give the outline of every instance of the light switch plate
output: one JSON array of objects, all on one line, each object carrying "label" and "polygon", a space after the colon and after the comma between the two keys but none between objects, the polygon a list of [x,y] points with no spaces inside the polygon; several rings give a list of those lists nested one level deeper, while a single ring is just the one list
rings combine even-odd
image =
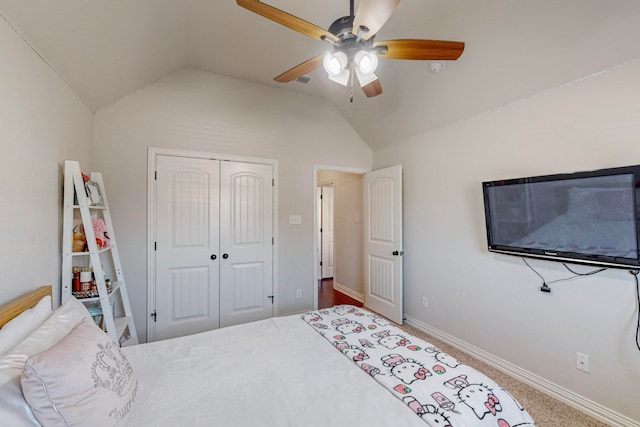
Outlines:
[{"label": "light switch plate", "polygon": [[298,225],[302,224],[302,216],[300,215],[290,215],[289,218],[289,224],[294,225]]}]

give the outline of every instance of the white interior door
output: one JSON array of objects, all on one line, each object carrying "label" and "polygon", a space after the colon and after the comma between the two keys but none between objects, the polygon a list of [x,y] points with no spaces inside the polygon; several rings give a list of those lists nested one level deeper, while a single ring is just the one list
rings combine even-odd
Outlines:
[{"label": "white interior door", "polygon": [[330,186],[321,187],[322,191],[322,196],[321,203],[322,208],[321,221],[321,246],[322,250],[321,255],[322,268],[321,279],[334,277],[334,187]]},{"label": "white interior door", "polygon": [[399,324],[403,324],[403,306],[402,257],[403,253],[402,240],[402,170],[400,165],[365,173],[364,178],[364,189],[365,287],[364,305],[374,311]]},{"label": "white interior door", "polygon": [[273,183],[273,169],[271,165],[233,162],[221,162],[220,231],[221,273],[220,298],[220,326],[228,326],[271,317],[273,310],[273,285],[272,280],[273,236],[272,225],[273,207],[272,203]]},{"label": "white interior door", "polygon": [[219,162],[207,160],[166,156],[157,156],[156,202],[155,303],[156,310],[155,339],[159,340],[219,328],[219,224],[218,220],[219,182]]}]

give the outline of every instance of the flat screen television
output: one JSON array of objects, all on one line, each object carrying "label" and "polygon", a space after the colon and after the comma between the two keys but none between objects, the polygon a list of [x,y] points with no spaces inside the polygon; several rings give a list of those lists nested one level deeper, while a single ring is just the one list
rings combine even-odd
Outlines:
[{"label": "flat screen television", "polygon": [[483,182],[484,207],[489,251],[515,255],[602,266],[637,270],[640,266],[640,235],[640,165],[590,171]]}]

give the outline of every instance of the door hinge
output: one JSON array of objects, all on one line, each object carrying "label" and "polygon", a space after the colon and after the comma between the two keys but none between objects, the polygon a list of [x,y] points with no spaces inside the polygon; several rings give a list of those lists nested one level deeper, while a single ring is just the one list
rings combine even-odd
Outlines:
[{"label": "door hinge", "polygon": [[154,242],[154,251],[157,251],[157,242],[158,241]]},{"label": "door hinge", "polygon": [[157,180],[157,171],[154,171],[154,180]]},{"label": "door hinge", "polygon": [[275,299],[276,298],[272,295],[267,297],[270,299],[271,299],[271,303],[273,304]]},{"label": "door hinge", "polygon": [[275,243],[275,240],[273,236],[272,239],[272,247]]},{"label": "door hinge", "polygon": [[155,323],[156,321],[157,323],[157,311],[155,310],[154,309],[153,313],[150,314],[150,317],[152,317]]},{"label": "door hinge", "polygon": [[321,229],[320,227],[320,233],[324,232],[323,231],[322,227]]},{"label": "door hinge", "polygon": [[321,193],[320,197],[321,201],[323,199],[323,195]]},{"label": "door hinge", "polygon": [[320,266],[324,265],[323,264],[322,260],[321,262],[320,260]]},{"label": "door hinge", "polygon": [[275,180],[276,179],[272,178],[272,187],[275,187]]}]

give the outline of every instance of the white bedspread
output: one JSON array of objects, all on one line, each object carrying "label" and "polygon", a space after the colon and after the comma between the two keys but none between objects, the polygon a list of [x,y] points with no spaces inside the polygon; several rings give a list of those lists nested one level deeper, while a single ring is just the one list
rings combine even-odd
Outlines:
[{"label": "white bedspread", "polygon": [[407,406],[341,354],[301,319],[299,314],[225,328],[170,340],[124,348],[124,352],[132,365],[139,382],[138,392],[129,425],[138,427],[145,426],[304,426],[382,426],[425,427],[425,422],[415,415]]}]

